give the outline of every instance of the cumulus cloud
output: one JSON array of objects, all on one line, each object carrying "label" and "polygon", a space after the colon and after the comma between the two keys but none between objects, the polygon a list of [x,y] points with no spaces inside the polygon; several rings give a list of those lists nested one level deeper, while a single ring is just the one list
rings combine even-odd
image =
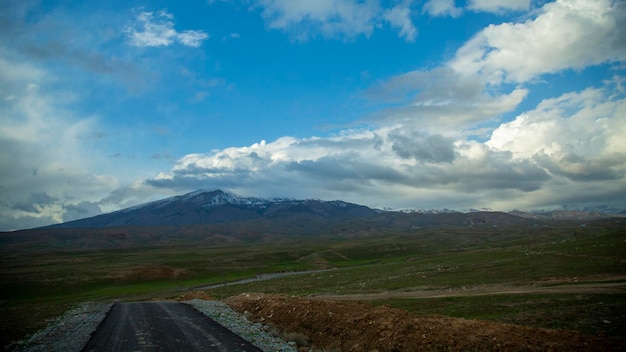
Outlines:
[{"label": "cumulus cloud", "polygon": [[[249,194],[263,192],[293,196],[311,197],[328,196],[334,193],[359,193],[360,202],[372,201],[366,195],[390,192],[399,187],[404,187],[412,194],[429,193],[433,188],[445,191],[475,192],[498,189],[525,192],[537,190],[548,177],[545,171],[530,161],[511,161],[509,153],[489,151],[484,146],[460,144],[457,148],[459,157],[445,165],[432,163],[433,155],[420,155],[421,146],[407,147],[401,153],[413,150],[416,155],[398,155],[397,140],[383,142],[378,151],[374,146],[364,149],[335,148],[326,150],[325,155],[300,159],[288,158],[276,162],[266,161],[262,167],[255,171],[240,167],[226,167],[208,170],[196,165],[220,160],[220,155],[207,155],[190,164],[179,163],[173,172],[161,174],[157,178],[148,181],[152,186],[185,189],[191,186],[228,187]],[[241,160],[231,159],[231,163],[245,165],[251,162],[242,155]],[[295,143],[289,150],[276,150],[286,155],[300,143]],[[452,158],[443,151],[439,157],[448,160]]]},{"label": "cumulus cloud", "polygon": [[88,199],[97,197],[97,192],[118,186],[114,177],[89,172],[90,165],[99,161],[98,157],[91,153],[92,149],[88,146],[90,139],[81,137],[90,135],[94,130],[98,130],[96,119],[92,117],[82,118],[77,117],[66,108],[75,100],[74,94],[57,90],[52,94],[47,90],[52,78],[48,74],[29,64],[0,58],[0,84],[3,88],[2,94],[10,95],[12,99],[4,101],[0,108],[0,170],[3,176],[0,182],[0,211],[3,215],[1,221],[9,229],[16,229],[22,224],[38,224],[63,221],[65,211],[63,207]]},{"label": "cumulus cloud", "polygon": [[156,13],[141,10],[140,8],[134,23],[127,26],[125,30],[131,45],[139,47],[153,47],[168,46],[177,43],[191,47],[197,47],[201,46],[203,41],[210,37],[206,32],[199,30],[186,30],[179,32],[174,28],[173,15],[163,10]]},{"label": "cumulus cloud", "polygon": [[[101,199],[120,186],[124,172],[118,169],[114,175],[107,173],[111,152],[100,150],[101,144],[109,142],[117,134],[110,134],[99,116],[83,110],[85,102],[102,92],[98,88],[93,93],[92,86],[109,91],[121,81],[135,87],[144,78],[137,66],[113,54],[120,38],[119,27],[123,20],[116,16],[88,15],[75,19],[67,12],[53,8],[42,12],[35,2],[10,1],[0,15],[3,30],[0,30],[0,175],[0,231],[34,227],[96,214],[108,210],[118,210],[109,203],[100,203]],[[90,89],[81,90],[87,80]],[[86,23],[94,27],[84,31]]]},{"label": "cumulus cloud", "polygon": [[444,137],[440,134],[430,135],[426,135],[418,131],[407,131],[402,129],[398,129],[390,132],[388,136],[391,143],[391,149],[399,156],[406,159],[413,158],[419,161],[436,163],[441,162],[452,162],[455,157],[455,153],[452,139]]},{"label": "cumulus cloud", "polygon": [[455,6],[455,0],[429,0],[423,5],[422,9],[422,13],[427,13],[432,16],[439,17],[444,17],[449,16],[454,18],[459,17],[462,13],[462,9]]},{"label": "cumulus cloud", "polygon": [[626,59],[626,4],[620,1],[600,0],[557,0],[556,2],[545,4],[536,18],[520,23],[506,23],[498,25],[491,25],[480,32],[460,48],[450,65],[455,71],[467,75],[479,75],[492,84],[507,82],[516,83],[527,82],[543,74],[553,73],[568,69],[578,69],[591,65]]},{"label": "cumulus cloud", "polygon": [[395,207],[487,207],[496,209],[535,208],[543,206],[557,206],[563,201],[582,203],[603,198],[619,200],[611,192],[625,193],[626,179],[626,154],[621,146],[626,145],[626,100],[620,88],[623,79],[617,77],[600,88],[571,92],[541,101],[536,107],[495,128],[490,138],[484,142],[468,139],[461,133],[445,134],[413,124],[398,123],[371,129],[346,130],[336,136],[299,139],[286,137],[270,142],[263,141],[246,147],[222,149],[205,154],[190,154],[178,160],[173,169],[146,181],[151,187],[187,190],[202,187],[223,187],[246,194],[277,195],[304,197],[340,198],[370,205],[381,204],[381,197],[387,195]]},{"label": "cumulus cloud", "polygon": [[[626,59],[624,31],[626,5],[618,1],[559,0],[547,3],[524,22],[488,26],[461,47],[450,61],[432,69],[416,70],[387,79],[368,90],[366,97],[394,108],[383,109],[366,119],[368,127],[348,129],[331,136],[303,138],[284,137],[255,144],[184,155],[171,168],[151,177],[140,176],[132,185],[124,185],[117,176],[95,171],[110,159],[93,151],[89,144],[111,136],[100,127],[98,116],[85,116],[71,109],[79,94],[49,86],[57,77],[35,65],[14,59],[23,55],[41,60],[73,50],[56,47],[28,48],[19,44],[20,55],[3,55],[10,49],[0,47],[0,172],[0,229],[38,226],[83,217],[130,206],[159,197],[201,188],[222,188],[245,195],[340,199],[370,205],[421,208],[465,208],[522,209],[604,201],[622,201],[626,198],[626,97],[619,69],[614,78],[587,89],[563,93],[542,100],[503,124],[499,118],[516,110],[545,75]],[[344,0],[306,1],[261,0],[257,3],[269,28],[285,31],[301,41],[319,35],[335,39],[369,35],[381,25],[391,26],[408,42],[418,34],[412,22],[410,1],[384,9],[379,2]],[[201,31],[176,31],[171,13],[139,11],[134,23],[125,30],[131,44],[139,46],[200,45],[209,35]],[[123,72],[124,65],[116,66],[104,56],[94,57],[85,54],[66,61],[91,72]],[[471,10],[497,12],[528,8],[528,1],[474,1],[469,3]],[[433,16],[453,16],[461,13],[452,1],[428,1],[421,10]],[[182,73],[205,89],[225,84],[223,80],[197,81],[182,69]],[[473,138],[474,129],[486,124],[487,138]],[[204,89],[195,97],[202,100]]]},{"label": "cumulus cloud", "polygon": [[[301,193],[308,190],[306,195],[374,193],[372,188],[395,195],[399,191],[434,202],[433,190],[448,200],[456,196],[461,204],[476,207],[481,200],[494,209],[529,205],[541,194],[555,194],[564,184],[585,182],[595,187],[599,181],[624,184],[624,161],[619,146],[624,144],[623,98],[606,93],[620,89],[620,78],[609,84],[614,88],[593,89],[565,94],[558,98],[544,100],[535,108],[496,128],[486,143],[469,140],[463,130],[484,122],[493,121],[503,114],[515,110],[528,94],[528,88],[519,85],[508,91],[498,87],[509,81],[522,83],[543,74],[621,59],[621,45],[612,30],[618,26],[619,6],[608,2],[558,1],[545,5],[535,18],[522,23],[490,26],[460,48],[452,62],[431,70],[417,70],[388,79],[368,91],[368,97],[397,104],[396,108],[383,110],[373,117],[378,124],[378,128],[346,131],[335,137],[299,139],[287,137],[268,143],[263,142],[247,147],[226,149],[206,154],[193,154],[180,159],[172,170],[147,181],[149,185],[182,189],[194,186],[209,185],[241,190],[245,193],[253,193],[262,185],[269,193],[285,194],[284,184],[293,185]],[[549,29],[560,24],[572,30],[570,42],[541,65],[523,59],[536,54],[527,47],[545,48],[543,54],[555,39]],[[526,47],[516,60],[504,60],[500,54],[517,51],[516,46]],[[606,37],[609,43],[581,43],[590,38]],[[582,54],[591,47],[596,50],[596,54]],[[461,194],[475,194],[473,201]],[[583,31],[582,24],[588,22],[591,26]]]},{"label": "cumulus cloud", "polygon": [[542,75],[626,59],[626,32],[623,27],[626,5],[620,2],[575,0],[560,0],[546,5],[536,13],[536,17],[520,23],[507,23],[489,26],[460,47],[453,58],[439,67],[429,70],[417,70],[393,77],[382,82],[367,92],[368,98],[395,103],[395,107],[373,114],[369,119],[381,123],[401,123],[406,126],[415,125],[432,130],[458,130],[473,129],[477,124],[494,121],[505,113],[515,110],[528,94],[530,89],[523,85],[532,82]]},{"label": "cumulus cloud", "polygon": [[603,89],[587,89],[581,92],[567,93],[557,98],[547,99],[540,103],[537,108],[522,114],[512,121],[504,124],[495,129],[487,145],[495,149],[511,151],[516,159],[531,159],[555,176],[565,178],[571,181],[623,180],[626,173],[626,153],[622,150],[626,139],[626,101],[623,94],[613,95],[616,82],[612,81]]},{"label": "cumulus cloud", "polygon": [[[171,187],[183,189],[193,185],[229,186],[235,189],[243,189],[247,193],[263,185],[264,191],[277,192],[274,188],[280,188],[280,194],[290,193],[294,184],[305,184],[308,197],[333,191],[366,192],[373,187],[385,189],[403,185],[414,190],[437,188],[470,191],[499,188],[529,191],[537,189],[548,176],[544,170],[529,161],[513,161],[511,153],[491,150],[485,146],[461,140],[454,141],[440,135],[430,135],[426,132],[406,132],[398,128],[382,128],[375,130],[352,130],[335,137],[304,139],[285,138],[269,143],[258,143],[248,147],[232,148],[202,155],[198,154],[189,155],[179,160],[171,172],[161,174],[148,182],[155,187]],[[280,180],[277,184],[271,180]]]}]

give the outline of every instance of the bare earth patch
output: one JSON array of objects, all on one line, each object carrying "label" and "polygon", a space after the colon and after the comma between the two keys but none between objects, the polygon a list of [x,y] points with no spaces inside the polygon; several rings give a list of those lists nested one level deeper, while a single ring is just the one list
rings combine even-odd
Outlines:
[{"label": "bare earth patch", "polygon": [[365,303],[261,294],[242,294],[229,299],[225,302],[235,310],[248,315],[252,319],[263,324],[275,327],[285,334],[289,333],[301,336],[306,343],[300,351],[318,350],[363,351],[565,351],[609,351],[620,349],[607,340],[573,331],[535,328],[527,326],[433,315],[418,315],[386,306],[373,306]]},{"label": "bare earth patch", "polygon": [[[621,293],[626,292],[626,282],[594,282],[572,283],[563,280],[559,281],[554,280],[550,282],[540,282],[530,285],[506,285],[502,284],[478,285],[463,287],[448,288],[436,287],[420,287],[403,289],[403,290],[366,294],[323,295],[319,297],[338,300],[353,300],[364,301],[397,298],[434,298],[457,297],[479,296],[490,295],[525,294],[541,293],[546,294],[565,294],[572,293],[576,294]],[[622,281],[624,277],[620,277]]]},{"label": "bare earth patch", "polygon": [[178,301],[190,301],[194,299],[205,300],[211,300],[215,299],[213,298],[208,294],[204,291],[200,291],[196,290],[197,291],[192,291],[186,292],[182,294],[175,299]]}]

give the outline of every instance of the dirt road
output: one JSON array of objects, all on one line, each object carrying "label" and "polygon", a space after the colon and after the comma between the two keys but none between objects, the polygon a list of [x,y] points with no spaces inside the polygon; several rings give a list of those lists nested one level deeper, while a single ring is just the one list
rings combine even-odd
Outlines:
[{"label": "dirt road", "polygon": [[613,294],[626,292],[626,282],[589,282],[591,283],[548,285],[513,285],[509,286],[500,284],[488,285],[482,285],[454,288],[428,287],[430,288],[416,288],[407,290],[360,294],[330,295],[321,295],[319,298],[338,300],[354,300],[361,301],[376,300],[396,298],[437,298],[494,295],[533,294],[594,294],[611,293]]},{"label": "dirt road", "polygon": [[115,304],[83,351],[180,351],[251,352],[260,350],[214,321],[185,304],[174,302],[134,302]]}]

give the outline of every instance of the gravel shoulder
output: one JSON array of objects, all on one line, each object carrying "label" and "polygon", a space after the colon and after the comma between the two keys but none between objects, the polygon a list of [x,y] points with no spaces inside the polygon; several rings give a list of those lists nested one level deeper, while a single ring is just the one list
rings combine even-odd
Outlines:
[{"label": "gravel shoulder", "polygon": [[185,302],[194,308],[243,338],[264,351],[269,352],[273,351],[278,352],[297,352],[295,345],[290,344],[276,337],[269,333],[264,325],[257,323],[250,322],[245,316],[232,310],[229,306],[222,302],[196,299]]},{"label": "gravel shoulder", "polygon": [[[228,305],[223,302],[199,298],[210,298],[202,291],[182,296],[182,301],[253,344],[263,351],[297,352],[295,342],[287,343],[276,335],[292,340],[283,334],[290,333],[312,347],[336,348],[343,343],[342,349],[350,351],[353,345],[363,347],[368,335],[379,337],[367,347],[376,348],[385,340],[390,347],[398,336],[389,336],[386,340],[379,335],[396,329],[403,322],[407,323],[405,327],[412,334],[404,333],[403,338],[414,335],[426,323],[439,327],[440,336],[429,344],[423,345],[426,349],[437,346],[489,349],[499,345],[476,341],[470,345],[463,345],[453,339],[449,339],[441,334],[457,335],[464,331],[471,336],[482,329],[492,332],[480,338],[507,339],[512,343],[512,332],[519,334],[520,341],[527,341],[516,347],[530,350],[555,347],[548,345],[532,345],[546,340],[547,336],[558,346],[570,348],[573,340],[584,344],[573,350],[592,350],[606,342],[570,332],[548,332],[544,329],[532,329],[488,322],[471,322],[445,317],[432,318],[408,316],[404,313],[386,308],[375,308],[365,305],[349,306],[347,301],[362,301],[393,298],[425,298],[532,293],[620,293],[626,290],[623,276],[598,278],[593,282],[577,282],[573,279],[552,281],[523,286],[486,285],[448,289],[434,288],[416,288],[412,290],[365,294],[326,296],[309,299],[267,295],[244,295],[227,300]],[[82,351],[113,305],[104,303],[85,302],[68,311],[16,349],[18,351]],[[432,336],[434,331],[421,332],[412,343],[425,342],[424,336]],[[283,332],[273,334],[267,324]],[[351,337],[345,334],[350,331],[358,331]],[[335,320],[342,315],[346,320]],[[258,321],[252,323],[247,316]],[[367,334],[362,333],[368,329],[373,329]],[[237,313],[231,307],[245,314]],[[311,329],[319,323],[318,329]]]},{"label": "gravel shoulder", "polygon": [[[27,352],[54,351],[79,352],[83,350],[114,304],[86,302],[70,310],[52,322],[44,329],[36,333],[27,341],[15,350]],[[264,325],[251,322],[244,316],[234,311],[223,302],[194,299],[184,302],[203,314],[207,316],[262,350],[268,352],[297,352],[295,346],[273,336]]]},{"label": "gravel shoulder", "polygon": [[28,341],[16,350],[29,352],[42,351],[55,351],[80,352],[88,342],[92,334],[98,327],[113,305],[113,304],[86,302],[70,310],[52,322],[44,329],[32,335]]}]

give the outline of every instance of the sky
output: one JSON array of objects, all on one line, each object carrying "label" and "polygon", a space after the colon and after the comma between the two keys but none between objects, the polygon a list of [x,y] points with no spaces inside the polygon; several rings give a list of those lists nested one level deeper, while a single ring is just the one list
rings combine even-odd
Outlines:
[{"label": "sky", "polygon": [[220,189],[245,196],[340,200],[381,208],[531,210],[605,205],[626,209],[626,0],[327,0],[106,0],[0,0],[0,231],[30,228],[82,218],[200,189]]}]

